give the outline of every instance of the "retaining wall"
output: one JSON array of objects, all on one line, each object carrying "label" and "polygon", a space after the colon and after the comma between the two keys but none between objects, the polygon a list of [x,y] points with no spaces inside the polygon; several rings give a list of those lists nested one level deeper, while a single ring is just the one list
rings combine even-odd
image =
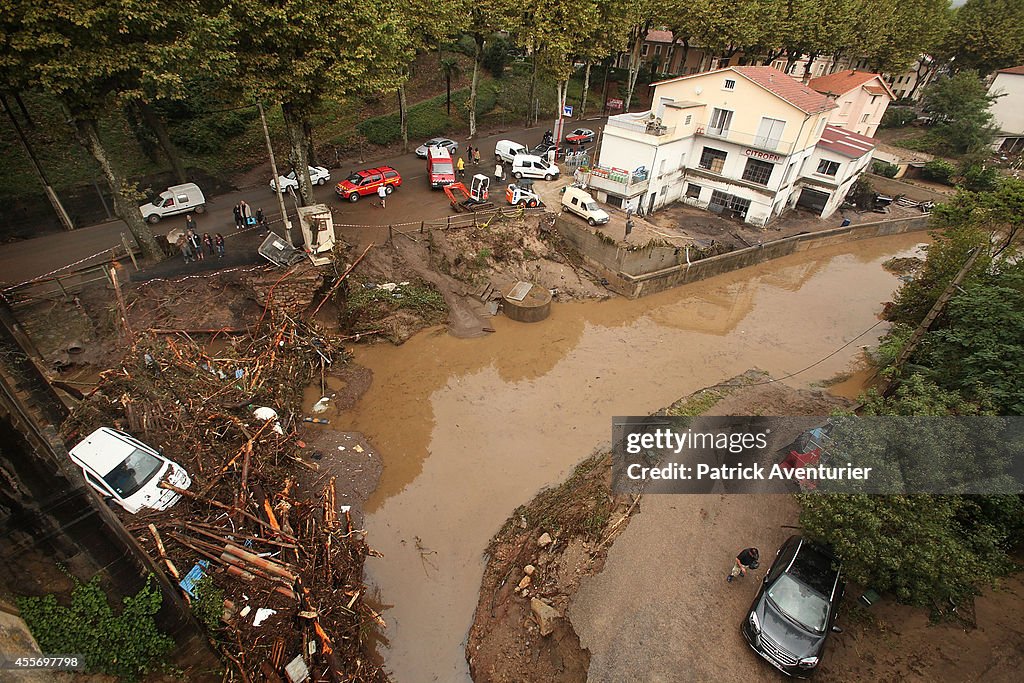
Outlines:
[{"label": "retaining wall", "polygon": [[[923,215],[908,218],[859,224],[789,237],[692,262],[685,263],[685,250],[676,251],[674,247],[653,247],[645,261],[640,255],[648,252],[642,249],[630,254],[637,258],[627,258],[622,254],[627,251],[622,247],[610,244],[574,221],[563,221],[560,216],[556,224],[560,235],[573,245],[593,272],[608,281],[607,287],[628,298],[635,298],[810,249],[865,239],[925,230],[930,226],[930,217]],[[662,261],[668,253],[673,253],[673,260],[683,261],[660,269],[646,270],[647,263]]]}]

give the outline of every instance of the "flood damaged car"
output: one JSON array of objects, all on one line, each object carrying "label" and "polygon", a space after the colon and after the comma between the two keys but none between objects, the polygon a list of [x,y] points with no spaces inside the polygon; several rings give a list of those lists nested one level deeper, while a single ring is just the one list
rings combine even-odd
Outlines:
[{"label": "flood damaged car", "polygon": [[101,426],[68,452],[72,460],[81,470],[86,480],[105,500],[116,503],[130,513],[135,514],[145,509],[162,511],[172,507],[181,497],[180,493],[158,486],[163,480],[179,489],[188,489],[193,482],[185,469],[146,444],[121,431]]},{"label": "flood damaged car", "polygon": [[840,562],[828,548],[796,535],[789,538],[779,550],[741,626],[741,631],[752,649],[786,675],[808,678],[819,664],[828,635],[833,631],[841,631],[834,624],[845,589]]}]

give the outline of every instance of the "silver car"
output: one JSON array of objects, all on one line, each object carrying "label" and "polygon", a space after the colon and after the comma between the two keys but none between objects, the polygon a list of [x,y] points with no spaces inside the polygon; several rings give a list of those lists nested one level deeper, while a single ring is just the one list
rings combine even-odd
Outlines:
[{"label": "silver car", "polygon": [[448,150],[453,157],[457,154],[458,144],[456,141],[446,138],[434,138],[427,141],[415,150],[415,154],[421,158],[427,158],[428,154],[428,149],[432,147],[440,147]]}]

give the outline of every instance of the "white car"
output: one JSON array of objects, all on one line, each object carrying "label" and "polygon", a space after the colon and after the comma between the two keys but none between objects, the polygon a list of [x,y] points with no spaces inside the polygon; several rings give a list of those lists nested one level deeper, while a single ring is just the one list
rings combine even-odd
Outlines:
[{"label": "white car", "polygon": [[182,494],[157,486],[162,480],[180,489],[188,489],[193,482],[185,469],[142,442],[123,432],[102,426],[68,452],[72,460],[82,470],[86,481],[106,499],[114,501],[130,513],[135,514],[144,509],[165,510],[174,505],[180,498]]},{"label": "white car", "polygon": [[[316,167],[310,166],[308,168],[311,181],[314,185],[323,185],[331,179],[329,170],[323,167]],[[299,186],[299,182],[295,170],[293,170],[286,175],[279,176],[279,183],[281,188],[281,192],[285,192],[290,188],[297,190]],[[277,189],[277,185],[273,179],[269,184],[272,191]]]},{"label": "white car", "polygon": [[428,154],[428,149],[432,147],[442,148],[447,150],[451,156],[455,156],[458,149],[458,142],[447,138],[434,138],[427,141],[415,150],[415,154],[421,158],[427,158]]}]

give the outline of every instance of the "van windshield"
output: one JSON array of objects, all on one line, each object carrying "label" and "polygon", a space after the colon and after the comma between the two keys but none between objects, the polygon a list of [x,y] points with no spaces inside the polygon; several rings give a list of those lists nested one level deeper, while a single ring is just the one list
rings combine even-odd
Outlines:
[{"label": "van windshield", "polygon": [[451,162],[446,161],[444,162],[435,162],[433,166],[433,174],[454,174],[454,168]]},{"label": "van windshield", "polygon": [[145,451],[136,448],[125,460],[103,477],[105,482],[122,498],[128,498],[136,493],[157,474],[164,462]]},{"label": "van windshield", "polygon": [[600,210],[596,202],[588,202],[583,205],[586,210],[595,212]]}]

